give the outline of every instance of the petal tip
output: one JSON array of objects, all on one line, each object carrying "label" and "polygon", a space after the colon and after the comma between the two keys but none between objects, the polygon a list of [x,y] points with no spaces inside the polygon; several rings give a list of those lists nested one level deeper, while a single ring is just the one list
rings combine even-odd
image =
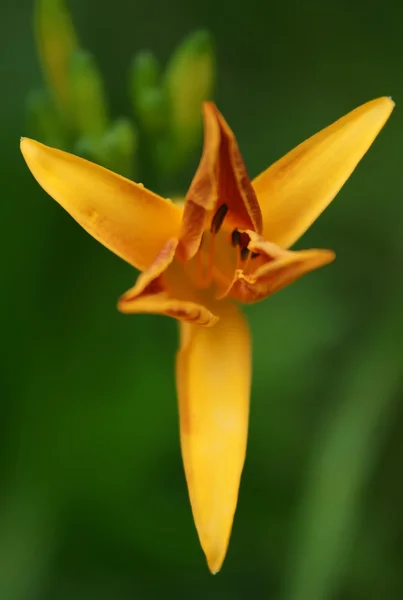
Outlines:
[{"label": "petal tip", "polygon": [[325,251],[325,255],[327,255],[327,258],[329,263],[333,262],[336,258],[336,253],[334,250],[328,249]]},{"label": "petal tip", "polygon": [[24,149],[29,141],[28,138],[21,136],[20,139],[20,148],[22,152],[23,153],[24,153]]},{"label": "petal tip", "polygon": [[221,570],[225,555],[223,556],[222,556],[220,552],[219,554],[214,554],[210,556],[206,556],[208,568],[210,572],[212,575],[216,575]]},{"label": "petal tip", "polygon": [[391,107],[392,109],[394,108],[396,103],[394,101],[392,97],[393,96],[384,96],[382,99],[388,103]]},{"label": "petal tip", "polygon": [[25,159],[27,155],[29,153],[31,153],[39,146],[39,143],[29,138],[25,137],[21,137],[20,140],[20,149]]},{"label": "petal tip", "polygon": [[381,111],[385,119],[387,119],[393,110],[395,106],[395,102],[393,101],[392,97],[388,96],[383,96],[374,100],[371,104],[375,107]]},{"label": "petal tip", "polygon": [[218,117],[218,109],[214,101],[209,100],[203,102],[202,110],[205,116],[210,115],[214,115],[217,119]]},{"label": "petal tip", "polygon": [[204,100],[202,104],[204,109],[212,109],[216,108],[214,101],[210,100]]},{"label": "petal tip", "polygon": [[116,309],[120,312],[124,313],[126,312],[125,308],[127,304],[127,301],[126,294],[122,294],[118,299],[116,303]]}]

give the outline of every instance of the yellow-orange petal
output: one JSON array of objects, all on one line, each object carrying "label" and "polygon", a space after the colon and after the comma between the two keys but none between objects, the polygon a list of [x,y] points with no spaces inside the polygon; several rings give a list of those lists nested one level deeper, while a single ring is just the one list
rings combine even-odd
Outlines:
[{"label": "yellow-orange petal", "polygon": [[181,270],[173,268],[170,277],[166,277],[167,271],[173,262],[178,241],[174,238],[169,240],[160,251],[153,263],[143,272],[139,276],[134,286],[121,296],[118,302],[118,309],[122,312],[127,314],[146,313],[161,314],[192,323],[208,327],[214,325],[218,319],[202,302],[198,301],[196,294],[186,280],[182,280],[182,274]]},{"label": "yellow-orange petal", "polygon": [[55,199],[87,232],[113,252],[140,270],[147,268],[167,240],[178,235],[183,211],[173,204],[148,190],[141,185],[133,182],[91,162],[24,137],[21,141],[21,151],[34,177],[47,193]]},{"label": "yellow-orange petal", "polygon": [[259,201],[263,218],[263,233],[264,237],[285,248],[291,246],[309,227],[329,204],[346,181],[369,148],[393,110],[394,104],[390,98],[382,97],[362,105],[304,142],[276,162],[252,182]]},{"label": "yellow-orange petal", "polygon": [[143,313],[163,315],[200,326],[208,328],[216,324],[219,318],[215,315],[205,306],[196,302],[181,300],[170,297],[167,292],[162,291],[154,294],[144,294],[139,297],[120,299],[118,305],[118,309],[122,312],[128,314],[138,314]]},{"label": "yellow-orange petal", "polygon": [[227,291],[227,295],[243,303],[253,303],[262,300],[286,287],[304,275],[323,266],[332,262],[335,258],[335,252],[325,249],[310,249],[299,251],[285,251],[283,255],[275,259],[260,266],[253,274],[247,275],[240,270],[236,271],[232,287]]},{"label": "yellow-orange petal", "polygon": [[248,427],[251,371],[251,352],[248,326],[237,308],[228,302],[224,302],[220,319],[214,327],[208,329],[181,323],[181,344],[177,359],[177,385],[179,401],[181,446],[185,472],[194,519],[201,545],[207,558],[209,568],[214,574],[220,570],[227,550],[236,508],[241,475],[245,457]]},{"label": "yellow-orange petal", "polygon": [[[203,106],[204,132],[204,142],[203,153],[196,173],[186,196],[183,221],[178,252],[181,259],[188,260],[194,256],[199,247],[202,235],[205,228],[209,227],[216,211],[224,209],[220,215],[234,227],[252,229],[260,233],[262,228],[262,218],[258,202],[247,172],[234,134],[224,118],[212,102],[205,102]],[[222,221],[220,217],[218,221],[220,226]]]}]

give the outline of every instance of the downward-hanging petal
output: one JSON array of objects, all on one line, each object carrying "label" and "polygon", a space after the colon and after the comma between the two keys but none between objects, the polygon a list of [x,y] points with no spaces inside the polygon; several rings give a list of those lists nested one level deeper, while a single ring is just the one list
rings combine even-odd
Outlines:
[{"label": "downward-hanging petal", "polygon": [[238,497],[238,492],[245,456],[248,426],[251,368],[251,353],[249,333],[246,322],[235,306],[225,301],[218,323],[213,328],[203,328],[185,323],[181,325],[181,345],[177,360],[177,384],[179,400],[181,445],[185,471],[193,514],[201,545],[205,553],[210,570],[215,573],[220,569],[226,553]]},{"label": "downward-hanging petal", "polygon": [[262,226],[262,217],[257,199],[246,170],[235,136],[216,106],[209,101],[203,104],[204,132],[204,147],[199,166],[186,196],[180,245],[178,255],[186,261],[193,257],[198,249],[204,229],[210,226],[216,230],[220,228],[224,218],[234,227],[252,229],[260,233]]},{"label": "downward-hanging petal", "polygon": [[253,181],[253,186],[258,198],[263,217],[263,233],[264,237],[285,248],[291,246],[308,228],[328,205],[351,174],[371,145],[393,110],[394,104],[390,98],[384,97],[369,102],[359,107],[301,144],[271,166]]},{"label": "downward-hanging petal", "polygon": [[89,233],[96,239],[129,263],[142,270],[149,266],[167,240],[178,236],[182,215],[182,210],[170,202],[153,193],[142,186],[88,161],[23,137],[21,141],[21,149],[28,166],[38,183]]}]

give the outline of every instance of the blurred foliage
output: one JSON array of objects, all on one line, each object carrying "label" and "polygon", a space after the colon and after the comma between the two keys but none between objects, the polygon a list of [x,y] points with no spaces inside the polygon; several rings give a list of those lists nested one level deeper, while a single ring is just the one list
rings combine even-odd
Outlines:
[{"label": "blurred foliage", "polygon": [[[32,33],[33,1],[22,0],[1,6],[0,75],[7,92],[1,95],[3,194],[2,274],[4,294],[1,314],[2,348],[0,543],[0,598],[6,600],[128,600],[134,598],[269,598],[275,600],[400,600],[403,596],[403,486],[400,476],[403,458],[402,353],[403,179],[400,165],[402,72],[401,4],[387,0],[381,7],[373,0],[344,4],[318,2],[282,4],[252,0],[248,3],[216,2],[163,1],[73,0],[69,3],[79,35],[74,33],[68,11],[58,10],[59,25],[52,30],[56,2],[37,2],[36,39],[49,44],[40,48],[45,85],[41,89]],[[310,275],[261,304],[247,308],[254,339],[254,371],[249,449],[230,549],[222,572],[213,578],[208,574],[193,526],[180,459],[173,367],[176,338],[175,323],[161,317],[120,315],[115,308],[115,299],[134,282],[133,270],[87,236],[34,182],[18,152],[18,137],[25,133],[58,147],[76,151],[126,173],[140,172],[146,185],[163,193],[166,185],[183,193],[190,179],[173,160],[170,173],[159,171],[167,144],[176,149],[180,134],[171,102],[175,86],[183,85],[184,97],[199,99],[190,74],[182,82],[175,68],[189,69],[179,51],[193,46],[195,59],[209,38],[199,32],[170,56],[179,38],[201,26],[211,31],[216,41],[219,65],[218,104],[237,135],[252,176],[294,145],[364,101],[391,93],[398,105],[387,126],[334,203],[302,239],[300,247],[334,247],[338,258],[333,265]],[[81,117],[90,109],[79,100],[83,89],[93,94],[94,110],[90,120]],[[55,80],[52,60],[64,65],[63,81]],[[162,70],[145,47],[150,47],[168,68]],[[209,41],[203,69],[213,58]],[[25,126],[24,102],[27,97],[28,122]],[[96,62],[83,48],[91,47]],[[133,58],[127,87],[127,67]]]},{"label": "blurred foliage", "polygon": [[[139,176],[139,161],[143,163],[144,170],[172,175],[180,171],[200,142],[202,121],[200,107],[203,100],[210,99],[213,90],[215,70],[212,40],[208,32],[200,30],[187,36],[174,52],[164,73],[152,51],[140,51],[134,56],[129,74],[129,91],[137,126],[132,119],[121,117],[115,122],[111,122],[103,78],[93,56],[80,46],[66,0],[35,0],[35,22],[36,44],[47,89],[32,91],[28,97],[27,107],[29,134],[44,143],[69,150],[129,177]],[[142,140],[142,157],[138,155],[138,140],[140,133]]]}]

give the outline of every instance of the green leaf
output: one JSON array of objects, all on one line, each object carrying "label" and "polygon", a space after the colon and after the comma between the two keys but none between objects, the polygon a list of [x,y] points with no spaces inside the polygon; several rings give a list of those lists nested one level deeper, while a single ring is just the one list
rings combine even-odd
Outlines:
[{"label": "green leaf", "polygon": [[350,551],[355,540],[362,508],[365,502],[365,490],[384,439],[382,433],[386,433],[386,427],[392,418],[396,394],[401,381],[401,341],[403,330],[401,303],[397,302],[395,309],[386,308],[384,321],[365,331],[356,346],[352,348],[344,363],[334,390],[334,409],[325,422],[314,445],[311,464],[305,486],[305,491],[297,521],[295,545],[286,579],[287,587],[285,598],[289,600],[325,600],[333,597],[344,578]]}]

